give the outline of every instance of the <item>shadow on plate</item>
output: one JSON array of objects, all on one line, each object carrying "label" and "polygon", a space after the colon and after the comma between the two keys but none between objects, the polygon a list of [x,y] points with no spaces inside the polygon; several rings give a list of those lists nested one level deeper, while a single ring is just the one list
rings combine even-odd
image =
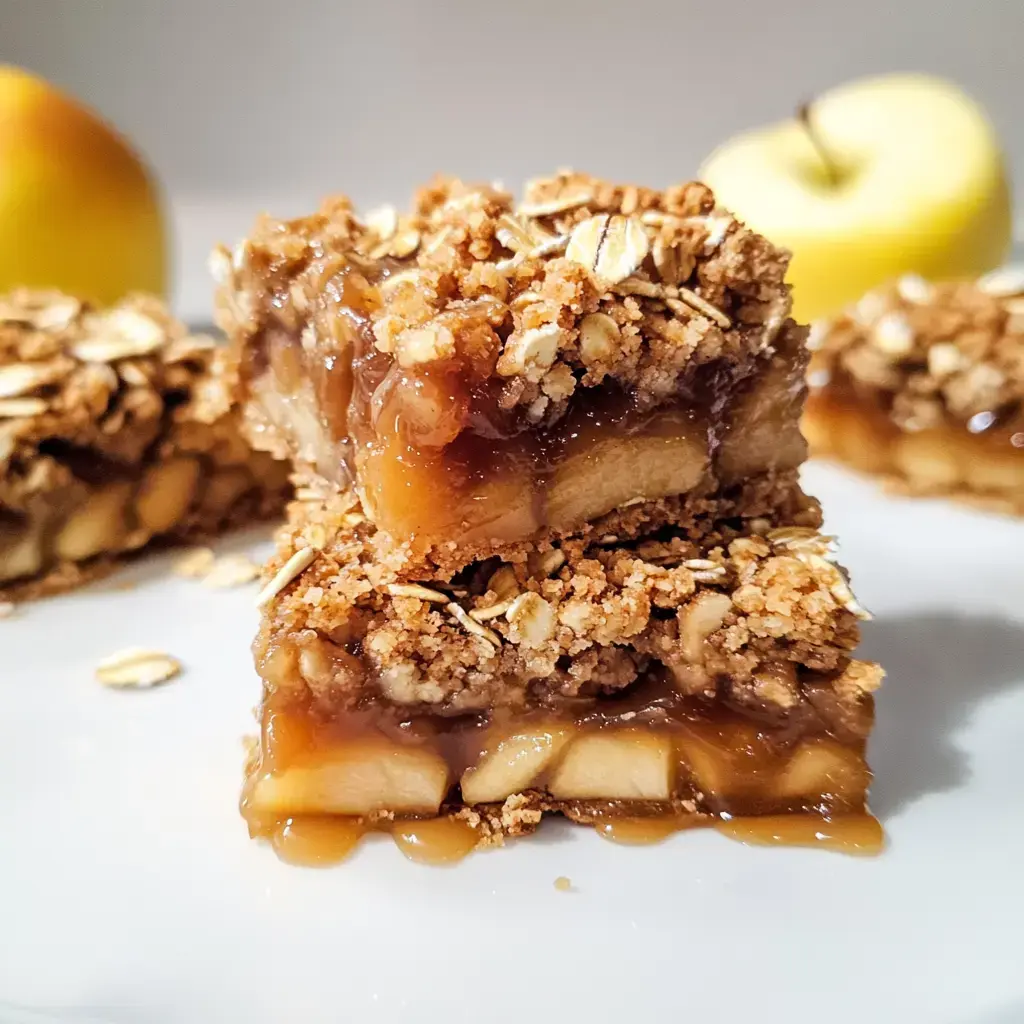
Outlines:
[{"label": "shadow on plate", "polygon": [[888,676],[878,696],[877,721],[868,756],[876,777],[871,794],[872,810],[884,819],[926,794],[957,788],[970,777],[970,762],[953,738],[975,707],[994,695],[1024,687],[1024,626],[1005,618],[951,615],[945,611],[884,618],[866,625],[860,656],[881,662]]}]

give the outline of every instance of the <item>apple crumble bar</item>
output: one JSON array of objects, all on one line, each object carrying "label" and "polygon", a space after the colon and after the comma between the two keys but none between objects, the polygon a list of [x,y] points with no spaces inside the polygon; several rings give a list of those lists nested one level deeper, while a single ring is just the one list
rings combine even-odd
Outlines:
[{"label": "apple crumble bar", "polygon": [[286,466],[265,453],[253,451],[242,437],[232,397],[234,361],[209,338],[190,334],[154,298],[136,297],[101,311],[64,294],[22,291],[0,298],[0,598],[39,596],[60,591],[108,571],[120,559],[153,542],[174,542],[208,536],[226,527],[273,514],[283,507],[288,491]]},{"label": "apple crumble bar", "polygon": [[950,496],[1004,512],[1024,515],[1024,272],[1010,269],[993,273],[975,282],[932,284],[909,277],[864,297],[853,309],[833,322],[817,325],[812,338],[811,391],[803,425],[815,453],[834,457],[860,470],[883,477],[896,488],[913,494]]},{"label": "apple crumble bar", "polygon": [[269,838],[286,857],[309,861],[342,854],[367,829],[389,829],[409,855],[448,854],[532,830],[545,812],[558,812],[628,841],[704,822],[753,840],[773,836],[875,850],[881,833],[864,808],[869,773],[863,755],[881,669],[854,658],[861,610],[820,529],[820,509],[796,482],[805,447],[798,424],[806,392],[804,330],[790,319],[785,255],[720,209],[705,186],[691,183],[659,193],[567,173],[530,184],[522,204],[497,189],[441,180],[420,192],[408,217],[386,210],[359,218],[344,198],[297,222],[260,221],[248,242],[214,256],[221,318],[237,354],[247,430],[253,444],[294,461],[298,490],[265,577],[255,657],[264,686],[260,736],[249,765],[242,806],[252,834]]},{"label": "apple crumble bar", "polygon": [[790,320],[784,255],[717,207],[708,189],[693,183],[663,192],[610,185],[577,173],[532,183],[518,207],[506,192],[443,180],[421,191],[408,217],[385,209],[360,220],[345,199],[330,201],[317,215],[289,223],[264,219],[234,253],[215,252],[221,325],[238,344],[253,443],[304,465],[338,486],[356,485],[365,512],[414,564],[427,557],[452,566],[484,545],[529,545],[546,536],[566,535],[615,508],[686,493],[699,500],[751,477],[795,468],[806,455],[795,412],[803,401],[804,331]]}]

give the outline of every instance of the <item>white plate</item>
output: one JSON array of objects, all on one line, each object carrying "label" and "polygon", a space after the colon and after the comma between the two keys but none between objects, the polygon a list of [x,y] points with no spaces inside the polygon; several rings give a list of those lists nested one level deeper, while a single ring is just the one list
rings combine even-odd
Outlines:
[{"label": "white plate", "polygon": [[[0,1020],[231,1022],[585,1021],[932,1022],[999,1024],[1024,1021],[1024,804],[1021,761],[1024,729],[1024,524],[932,504],[881,499],[867,484],[825,467],[810,467],[808,485],[825,500],[861,598],[875,613],[863,650],[889,667],[870,756],[877,774],[872,801],[890,836],[886,853],[868,861],[811,850],[746,848],[708,830],[682,834],[655,848],[616,847],[584,829],[553,825],[534,838],[443,870],[413,865],[388,841],[366,842],[349,863],[323,871],[289,867],[248,838],[236,810],[242,747],[259,689],[247,652],[256,621],[251,590],[215,591],[167,575],[168,559],[148,563],[85,592],[23,609],[0,625]],[[110,692],[92,681],[98,658],[131,643],[161,647],[183,658],[188,673],[168,686],[145,692]],[[562,874],[573,880],[570,894],[552,887]]]}]

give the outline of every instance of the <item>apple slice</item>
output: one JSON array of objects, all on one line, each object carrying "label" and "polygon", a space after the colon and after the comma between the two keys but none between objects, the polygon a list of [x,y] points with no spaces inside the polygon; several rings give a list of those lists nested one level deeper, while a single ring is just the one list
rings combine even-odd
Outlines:
[{"label": "apple slice", "polygon": [[775,789],[778,796],[784,800],[807,799],[815,802],[824,801],[852,808],[863,804],[870,779],[870,773],[862,757],[852,750],[827,738],[803,742],[798,748],[778,778]]},{"label": "apple slice", "polygon": [[729,414],[729,427],[722,438],[716,457],[716,466],[723,483],[733,483],[767,471],[783,471],[800,465],[806,459],[807,447],[800,429],[800,413],[805,391],[801,362],[788,353],[780,353],[759,375],[757,380],[733,400]]},{"label": "apple slice", "polygon": [[20,519],[12,518],[9,524],[0,518],[0,582],[34,574],[40,570],[43,564],[43,521],[31,521],[25,526]]},{"label": "apple slice", "polygon": [[561,751],[573,732],[568,726],[553,726],[539,725],[488,744],[489,751],[477,766],[468,768],[462,775],[461,788],[464,801],[468,804],[504,801],[508,796],[528,789]]},{"label": "apple slice", "polygon": [[944,443],[941,431],[922,431],[918,433],[899,435],[894,452],[894,461],[899,470],[914,487],[927,492],[933,491],[940,492],[955,488],[963,479],[963,471],[954,447]]},{"label": "apple slice", "polygon": [[120,481],[101,488],[88,497],[68,518],[58,534],[54,543],[57,556],[62,559],[75,560],[86,559],[102,552],[116,550],[125,532],[124,512],[135,486],[129,481]]},{"label": "apple slice", "polygon": [[635,499],[655,499],[688,492],[699,482],[708,464],[708,444],[706,431],[682,410],[670,410],[653,416],[643,427],[629,434],[606,426],[580,432],[555,468],[546,491],[546,522],[553,529],[566,529],[597,518]]},{"label": "apple slice", "polygon": [[142,527],[152,534],[159,534],[169,530],[180,521],[190,506],[197,487],[200,475],[200,467],[197,460],[183,455],[151,467],[143,479],[135,498],[135,511]]},{"label": "apple slice", "polygon": [[256,813],[364,815],[385,810],[405,814],[436,814],[448,788],[448,767],[440,756],[427,748],[391,744],[383,740],[352,741],[322,760],[308,766],[297,766],[259,777],[252,788],[251,805]]},{"label": "apple slice", "polygon": [[778,768],[776,759],[752,723],[730,722],[718,724],[693,722],[685,724],[677,740],[677,746],[698,787],[714,805],[728,805],[730,801],[756,799],[768,790]]},{"label": "apple slice", "polygon": [[358,473],[369,511],[375,523],[396,536],[411,537],[423,542],[448,540],[458,535],[461,542],[494,540],[508,542],[531,536],[539,525],[534,512],[534,489],[529,465],[523,460],[480,457],[483,466],[477,468],[447,451],[410,449],[395,435],[382,444],[360,453]]},{"label": "apple slice", "polygon": [[580,736],[571,744],[547,783],[547,790],[557,799],[638,800],[664,801],[670,799],[674,778],[674,759],[671,739],[663,734],[631,729],[602,730]]}]

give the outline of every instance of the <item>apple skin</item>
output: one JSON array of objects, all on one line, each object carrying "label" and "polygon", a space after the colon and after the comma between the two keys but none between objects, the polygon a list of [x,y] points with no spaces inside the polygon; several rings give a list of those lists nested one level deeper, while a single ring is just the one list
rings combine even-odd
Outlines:
[{"label": "apple skin", "polygon": [[167,242],[158,189],[142,162],[116,131],[80,104],[41,79],[17,67],[0,65],[0,292],[19,286],[55,288],[101,304],[111,304],[132,290],[167,295]]},{"label": "apple skin", "polygon": [[739,136],[720,147],[705,162],[701,175],[721,203],[752,227],[794,254],[788,279],[793,286],[795,316],[804,321],[831,316],[883,282],[911,272],[932,280],[975,277],[1003,262],[1011,242],[1011,205],[1004,160],[996,137],[979,106],[952,84],[922,74],[894,74],[856,81],[822,94],[811,106],[812,125],[841,172],[838,186],[831,183],[825,166],[803,127],[795,119]]}]

